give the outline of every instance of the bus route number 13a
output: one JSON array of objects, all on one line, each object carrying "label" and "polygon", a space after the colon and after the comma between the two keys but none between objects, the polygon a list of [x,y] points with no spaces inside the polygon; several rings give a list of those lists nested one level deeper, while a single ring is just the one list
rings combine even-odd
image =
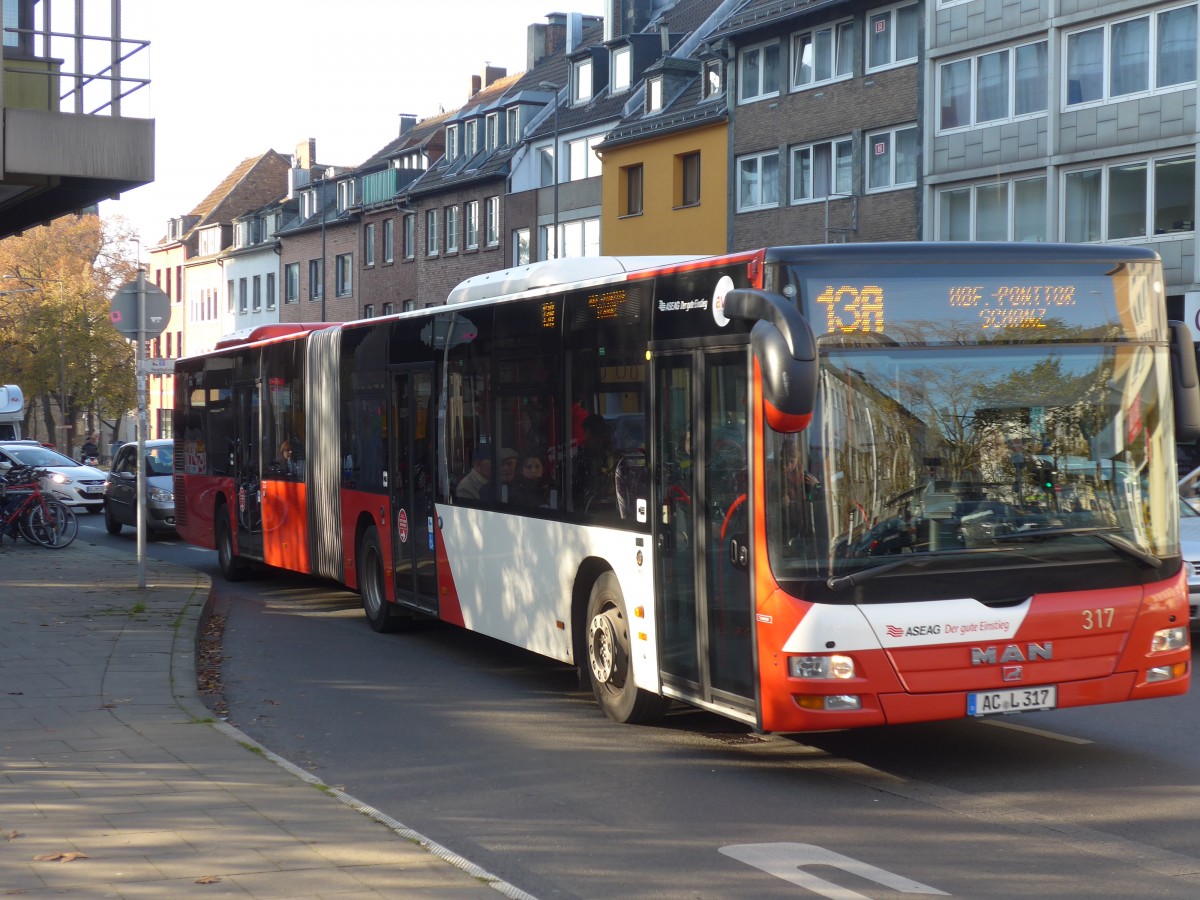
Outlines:
[{"label": "bus route number 13a", "polygon": [[857,288],[847,285],[836,288],[829,284],[816,298],[816,302],[827,305],[827,333],[882,333],[884,329],[884,297],[882,288],[876,285],[865,285]]}]

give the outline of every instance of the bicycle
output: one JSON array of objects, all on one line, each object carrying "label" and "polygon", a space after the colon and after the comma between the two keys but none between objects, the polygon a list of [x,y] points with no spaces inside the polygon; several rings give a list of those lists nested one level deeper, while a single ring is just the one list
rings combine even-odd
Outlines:
[{"label": "bicycle", "polygon": [[15,541],[18,534],[29,543],[52,549],[63,549],[74,541],[78,532],[78,522],[74,512],[59,500],[46,496],[40,485],[41,479],[47,475],[47,471],[26,466],[12,468],[4,475],[0,475],[0,537],[7,534]]}]

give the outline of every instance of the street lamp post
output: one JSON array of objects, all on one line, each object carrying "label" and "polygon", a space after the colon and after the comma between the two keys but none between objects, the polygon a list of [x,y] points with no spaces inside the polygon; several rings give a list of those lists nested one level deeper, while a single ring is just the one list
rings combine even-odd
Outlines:
[{"label": "street lamp post", "polygon": [[561,89],[559,85],[546,81],[541,81],[538,86],[543,89],[552,91],[554,95],[553,120],[553,138],[554,142],[552,151],[553,169],[553,258],[557,259],[559,255],[559,184],[560,178],[559,167],[560,163],[559,158],[559,100],[558,93]]}]

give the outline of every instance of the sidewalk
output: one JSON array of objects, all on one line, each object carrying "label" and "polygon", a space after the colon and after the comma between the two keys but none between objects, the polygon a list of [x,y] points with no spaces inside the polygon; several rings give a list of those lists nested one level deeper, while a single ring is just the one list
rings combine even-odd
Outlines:
[{"label": "sidewalk", "polygon": [[313,778],[270,753],[230,725],[214,721],[195,691],[195,634],[211,586],[206,575],[147,559],[147,588],[139,592],[136,556],[91,545],[83,535],[70,547],[57,552],[6,539],[0,549],[0,897],[237,898],[487,898],[528,896],[339,791],[322,788]]}]

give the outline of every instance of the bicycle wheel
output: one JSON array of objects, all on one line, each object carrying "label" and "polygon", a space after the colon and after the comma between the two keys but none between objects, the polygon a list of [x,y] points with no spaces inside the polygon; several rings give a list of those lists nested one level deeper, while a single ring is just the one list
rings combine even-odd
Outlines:
[{"label": "bicycle wheel", "polygon": [[46,500],[41,504],[32,508],[29,517],[29,529],[36,542],[40,545],[52,549],[62,549],[70,545],[78,535],[78,522],[74,511],[57,500]]}]

